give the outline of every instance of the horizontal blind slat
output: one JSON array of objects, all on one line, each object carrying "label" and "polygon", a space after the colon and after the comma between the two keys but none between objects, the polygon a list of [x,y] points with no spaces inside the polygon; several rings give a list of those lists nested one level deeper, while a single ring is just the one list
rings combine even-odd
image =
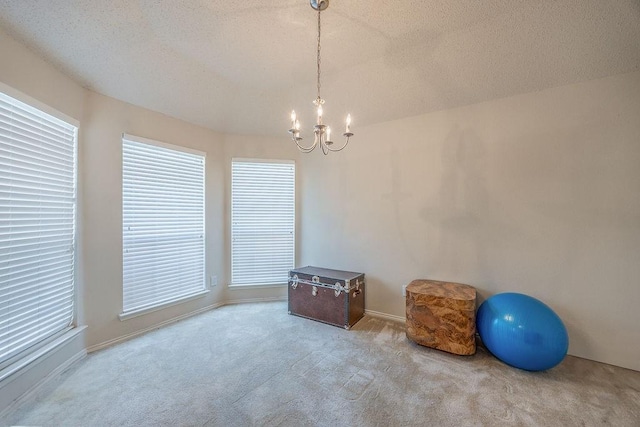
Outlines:
[{"label": "horizontal blind slat", "polygon": [[123,139],[123,311],[128,312],[178,299],[204,289],[204,156],[173,149],[164,146]]},{"label": "horizontal blind slat", "polygon": [[73,323],[74,289],[74,253],[75,225],[76,127],[0,92],[0,369],[11,358],[37,347],[39,343],[63,330]]},{"label": "horizontal blind slat", "polygon": [[231,222],[232,234],[232,284],[283,283],[287,281],[288,271],[294,267],[295,259],[294,241],[295,225],[295,165],[291,163],[236,161],[232,161],[232,218]]}]

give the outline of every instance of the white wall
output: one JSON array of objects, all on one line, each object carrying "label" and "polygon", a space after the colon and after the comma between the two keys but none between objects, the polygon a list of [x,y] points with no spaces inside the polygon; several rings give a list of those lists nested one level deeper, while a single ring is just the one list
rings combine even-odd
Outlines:
[{"label": "white wall", "polygon": [[401,286],[419,277],[466,283],[477,287],[480,302],[494,293],[513,291],[528,294],[548,303],[566,323],[570,337],[570,354],[640,370],[640,334],[638,308],[640,297],[640,72],[637,72],[359,128],[354,114],[355,136],[345,152],[325,157],[316,152],[301,158],[299,169],[302,189],[301,263],[359,271],[367,274],[366,309],[401,316],[405,314]]}]

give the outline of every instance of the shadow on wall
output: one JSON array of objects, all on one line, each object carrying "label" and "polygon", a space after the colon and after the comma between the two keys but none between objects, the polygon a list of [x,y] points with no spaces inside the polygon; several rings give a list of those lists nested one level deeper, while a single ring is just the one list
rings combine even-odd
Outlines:
[{"label": "shadow on wall", "polygon": [[[389,160],[391,167],[391,177],[390,181],[391,191],[381,195],[382,200],[390,201],[393,211],[393,216],[404,250],[403,255],[411,259],[415,266],[421,266],[426,262],[417,255],[423,253],[419,250],[413,250],[417,248],[415,244],[419,237],[415,233],[405,232],[406,223],[403,219],[401,209],[402,205],[413,197],[412,192],[402,192],[402,160],[401,160],[398,147],[395,144],[391,149]],[[427,239],[425,235],[424,244],[426,245]]]},{"label": "shadow on wall", "polygon": [[472,129],[462,129],[457,124],[449,132],[442,145],[442,175],[436,201],[425,200],[426,204],[420,213],[425,222],[433,225],[435,230],[432,250],[434,266],[439,270],[457,276],[464,270],[474,270],[481,274],[488,270],[483,247],[486,243],[485,228],[489,220],[486,216],[490,203],[484,175],[486,150],[483,142]]},{"label": "shadow on wall", "polygon": [[502,220],[501,215],[501,208],[492,198],[487,188],[487,150],[484,142],[472,128],[461,129],[457,124],[450,131],[442,144],[442,175],[440,179],[440,187],[434,200],[425,199],[425,206],[420,212],[421,219],[434,228],[433,239],[430,245],[430,253],[434,267],[440,272],[451,277],[472,276],[491,281],[491,263],[488,258],[489,248],[509,246],[509,242],[519,231]]}]

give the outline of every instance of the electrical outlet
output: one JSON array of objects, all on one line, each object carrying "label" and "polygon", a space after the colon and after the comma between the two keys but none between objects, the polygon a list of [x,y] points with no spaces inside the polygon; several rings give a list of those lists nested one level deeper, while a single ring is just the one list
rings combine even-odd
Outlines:
[{"label": "electrical outlet", "polygon": [[403,285],[402,288],[402,296],[405,297],[406,297],[406,289],[407,285]]},{"label": "electrical outlet", "polygon": [[217,286],[218,282],[218,278],[217,275],[212,275],[210,278],[210,286],[212,287]]}]

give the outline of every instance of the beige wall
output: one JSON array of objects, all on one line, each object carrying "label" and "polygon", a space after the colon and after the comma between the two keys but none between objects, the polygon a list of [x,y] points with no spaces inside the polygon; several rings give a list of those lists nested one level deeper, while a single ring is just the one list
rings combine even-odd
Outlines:
[{"label": "beige wall", "polygon": [[38,56],[10,37],[0,28],[0,71],[0,81],[75,119],[80,120],[82,116],[83,108],[84,89],[75,82],[44,61]]},{"label": "beige wall", "polygon": [[477,287],[481,300],[495,293],[513,291],[528,294],[546,302],[562,317],[570,334],[570,354],[640,370],[640,334],[638,308],[640,300],[640,72],[637,72],[365,127],[354,126],[356,134],[350,146],[341,154],[324,157],[316,152],[301,158],[299,169],[302,189],[301,263],[361,271],[367,273],[367,309],[399,316],[405,314],[401,286],[419,277],[467,283]]},{"label": "beige wall", "polygon": [[83,228],[84,309],[89,347],[131,334],[176,317],[220,302],[223,297],[222,286],[215,287],[204,297],[123,321],[119,320],[118,315],[122,310],[122,151],[121,144],[122,132],[206,152],[205,185],[206,210],[205,230],[206,253],[205,266],[207,275],[221,275],[224,270],[223,224],[224,206],[224,192],[222,183],[224,179],[223,148],[222,136],[209,130],[87,91],[84,114],[81,125],[79,157],[80,171],[79,180],[82,184]]},{"label": "beige wall", "polygon": [[[84,90],[70,79],[43,61],[39,57],[11,38],[0,29],[0,83],[9,87],[8,94],[45,110],[52,108],[76,121],[81,119],[83,110]],[[85,354],[85,334],[81,332],[41,358],[27,368],[22,368],[0,381],[0,413],[16,399],[39,383],[54,370],[60,370]],[[77,307],[78,317],[82,319],[82,306]],[[78,290],[77,301],[81,300],[82,288]]]},{"label": "beige wall", "polygon": [[[229,219],[230,163],[232,157],[273,158],[289,158],[297,153],[279,139],[247,136],[227,136],[91,92],[87,92],[80,144],[81,181],[83,185],[84,286],[85,290],[84,304],[89,348],[149,328],[166,321],[197,310],[229,301],[262,300],[282,298],[286,296],[286,287],[231,291],[226,288],[230,278],[230,248],[228,230]],[[123,321],[117,317],[122,308],[122,244],[121,229],[122,213],[121,190],[122,183],[121,136],[122,132],[206,152],[206,207],[206,276],[218,276],[218,286],[212,287],[208,296]]]},{"label": "beige wall", "polygon": [[[229,300],[244,300],[281,298],[286,295],[286,287],[249,290],[227,291],[230,261],[227,227],[229,216],[227,204],[230,186],[230,158],[235,157],[272,158],[295,158],[297,152],[286,144],[286,139],[245,136],[228,136],[85,90],[80,86],[0,30],[0,51],[4,60],[0,64],[0,82],[5,84],[67,115],[80,122],[78,164],[79,168],[77,257],[78,317],[79,323],[88,325],[85,336],[87,348],[91,348],[150,328],[168,320]],[[206,276],[218,275],[218,286],[212,288],[208,296],[120,322],[118,315],[122,309],[122,265],[121,134],[126,133],[205,151],[206,157]]]},{"label": "beige wall", "polygon": [[[0,78],[0,82],[8,87],[8,95],[19,98],[23,101],[49,112],[53,109],[57,112],[62,113],[78,123],[82,118],[84,103],[85,91],[82,87],[9,36],[0,28]],[[82,258],[80,241],[81,235],[77,237],[78,247],[76,252],[77,264],[77,281],[81,283],[82,267],[81,262]],[[84,321],[82,304],[77,304],[82,298],[83,290],[81,284],[78,288],[76,308],[78,321],[81,325]],[[77,218],[78,228],[82,223],[82,209],[78,206]]]},{"label": "beige wall", "polygon": [[[299,156],[287,139],[224,135],[87,91],[0,31],[0,81],[80,121],[79,268],[80,322],[88,325],[87,347],[103,343],[221,301],[283,297],[286,288],[270,288],[254,291],[225,289],[229,279],[229,162],[232,157],[296,159],[297,163],[298,205],[298,265],[310,264],[364,271],[368,276],[367,309],[398,316],[403,316],[402,285],[419,276],[467,283],[477,286],[481,299],[503,290],[521,292],[540,298],[557,311],[569,328],[572,354],[639,370],[640,336],[637,329],[640,267],[640,72],[359,128],[354,114],[356,135],[346,151],[324,157],[318,152]],[[123,132],[202,150],[207,153],[207,275],[218,275],[219,284],[207,297],[122,322],[116,318],[121,309],[122,262],[121,243],[121,136]]]},{"label": "beige wall", "polygon": [[[226,205],[224,222],[227,226],[225,233],[224,247],[228,249],[226,261],[227,273],[224,284],[230,283],[231,260],[230,255],[231,242],[230,237],[230,218],[231,162],[233,158],[288,160],[298,161],[299,153],[290,141],[285,130],[282,138],[278,137],[251,136],[245,135],[224,135],[224,145],[225,185],[224,183]],[[244,287],[226,289],[225,300],[229,302],[239,302],[256,300],[287,299],[287,289],[285,284],[284,286],[274,286],[251,289]],[[300,191],[296,193],[296,210],[300,210]],[[299,259],[300,239],[296,238],[296,259]],[[296,177],[300,177],[300,171],[296,168]],[[297,219],[299,228],[300,218],[298,214]],[[298,189],[300,183],[296,182],[296,186]]]}]

